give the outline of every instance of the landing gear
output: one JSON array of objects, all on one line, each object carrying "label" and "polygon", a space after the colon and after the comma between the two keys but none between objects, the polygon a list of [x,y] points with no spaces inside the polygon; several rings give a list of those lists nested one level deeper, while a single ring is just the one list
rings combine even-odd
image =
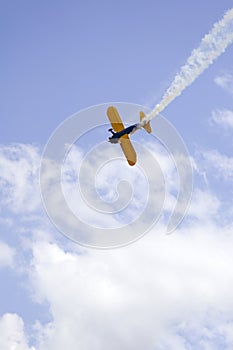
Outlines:
[{"label": "landing gear", "polygon": [[111,127],[110,129],[107,130],[112,133],[113,136],[115,133]]}]

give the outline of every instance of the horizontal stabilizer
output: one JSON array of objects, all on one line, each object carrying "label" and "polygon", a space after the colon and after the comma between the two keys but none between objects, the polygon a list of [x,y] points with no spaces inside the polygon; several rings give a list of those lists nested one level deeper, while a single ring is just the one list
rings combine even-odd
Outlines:
[{"label": "horizontal stabilizer", "polygon": [[143,128],[149,133],[153,132],[152,131],[150,124],[150,121],[149,121],[145,123],[143,123],[143,120],[147,119],[146,118],[146,117],[145,113],[141,111],[140,114],[140,121]]}]

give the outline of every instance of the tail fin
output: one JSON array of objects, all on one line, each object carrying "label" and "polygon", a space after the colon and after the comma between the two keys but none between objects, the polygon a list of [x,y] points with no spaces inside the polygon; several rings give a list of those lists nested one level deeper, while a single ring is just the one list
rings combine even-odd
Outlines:
[{"label": "tail fin", "polygon": [[[150,124],[150,121],[146,122],[148,123],[142,123],[143,128],[149,133],[153,132],[152,131]],[[142,122],[146,117],[145,113],[141,111],[140,114],[140,122]]]}]

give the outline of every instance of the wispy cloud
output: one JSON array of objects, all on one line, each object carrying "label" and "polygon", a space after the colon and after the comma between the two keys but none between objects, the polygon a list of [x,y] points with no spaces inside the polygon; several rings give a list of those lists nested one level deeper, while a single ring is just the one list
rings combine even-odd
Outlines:
[{"label": "wispy cloud", "polygon": [[220,175],[221,179],[229,180],[233,180],[233,158],[221,153],[217,150],[211,150],[207,151],[203,151],[202,155],[204,159],[204,166],[209,169],[209,171],[213,170],[214,168],[214,176],[219,177]]},{"label": "wispy cloud", "polygon": [[15,145],[3,146],[0,147],[0,191],[1,195],[0,206],[3,208],[7,208],[16,213],[34,212],[39,205],[40,199],[38,181],[39,180],[38,173],[40,162],[40,155],[37,148],[28,144],[13,144]]},{"label": "wispy cloud", "polygon": [[233,128],[233,112],[232,110],[224,109],[218,109],[220,110],[213,111],[212,116],[210,120],[211,124],[216,124],[225,128]]},{"label": "wispy cloud", "polygon": [[226,91],[230,93],[231,94],[233,94],[233,74],[231,73],[225,73],[225,74],[218,76],[214,79],[214,82]]},{"label": "wispy cloud", "polygon": [[0,242],[0,268],[10,266],[8,267],[12,267],[13,265],[15,253],[15,250],[5,243],[4,242]]}]

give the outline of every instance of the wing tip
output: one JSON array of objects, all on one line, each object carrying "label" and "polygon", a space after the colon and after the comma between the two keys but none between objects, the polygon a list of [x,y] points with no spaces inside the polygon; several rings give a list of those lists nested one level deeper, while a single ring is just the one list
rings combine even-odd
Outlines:
[{"label": "wing tip", "polygon": [[132,166],[133,166],[137,163],[134,161],[133,161],[127,160],[129,165]]},{"label": "wing tip", "polygon": [[116,109],[117,108],[113,106],[109,106],[107,109],[107,113],[111,113],[111,111],[115,111]]}]

